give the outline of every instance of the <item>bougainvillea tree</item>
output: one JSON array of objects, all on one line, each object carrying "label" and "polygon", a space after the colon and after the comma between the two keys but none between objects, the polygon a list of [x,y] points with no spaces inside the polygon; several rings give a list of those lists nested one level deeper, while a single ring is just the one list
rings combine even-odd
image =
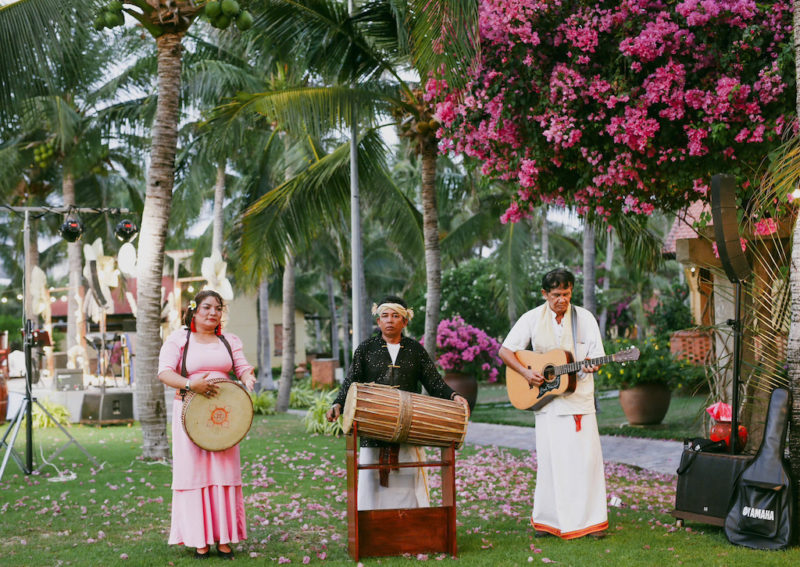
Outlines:
[{"label": "bougainvillea tree", "polygon": [[655,208],[674,210],[705,194],[712,174],[722,172],[736,174],[745,185],[768,152],[795,123],[794,51],[792,45],[792,4],[784,0],[758,4],[752,0],[617,0],[592,3],[563,0],[480,0],[480,30],[483,59],[465,92],[453,92],[442,79],[431,78],[427,83],[427,99],[436,105],[441,151],[456,151],[477,160],[484,175],[509,182],[515,193],[502,221],[517,221],[538,204],[574,205],[580,214],[613,221],[616,215],[649,215]]}]

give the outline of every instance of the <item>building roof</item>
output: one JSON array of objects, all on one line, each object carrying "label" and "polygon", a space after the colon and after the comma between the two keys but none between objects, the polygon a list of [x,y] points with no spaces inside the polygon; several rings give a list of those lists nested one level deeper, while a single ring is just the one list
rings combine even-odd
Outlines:
[{"label": "building roof", "polygon": [[[680,239],[689,239],[698,238],[698,233],[693,229],[693,224],[700,219],[701,215],[706,212],[710,213],[710,206],[703,201],[697,200],[688,207],[679,212],[669,232],[665,238],[662,248],[662,254],[669,255],[674,255],[676,252],[676,241]],[[713,224],[709,220],[709,225]]]}]

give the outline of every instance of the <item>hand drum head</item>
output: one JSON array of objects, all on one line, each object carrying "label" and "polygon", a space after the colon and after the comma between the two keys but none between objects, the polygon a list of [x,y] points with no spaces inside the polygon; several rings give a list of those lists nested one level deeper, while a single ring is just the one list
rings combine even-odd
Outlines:
[{"label": "hand drum head", "polygon": [[184,429],[189,437],[198,447],[210,451],[223,451],[238,444],[247,434],[251,426],[254,414],[252,400],[243,386],[236,382],[221,378],[209,380],[216,383],[219,389],[217,395],[211,399],[190,391],[184,401],[181,418]]}]

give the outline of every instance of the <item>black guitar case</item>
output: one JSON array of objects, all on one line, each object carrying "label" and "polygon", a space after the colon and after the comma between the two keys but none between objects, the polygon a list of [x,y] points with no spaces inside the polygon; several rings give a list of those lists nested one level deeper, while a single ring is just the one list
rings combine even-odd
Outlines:
[{"label": "black guitar case", "polygon": [[731,504],[725,523],[725,533],[731,543],[751,548],[769,550],[782,549],[790,545],[793,510],[791,479],[783,456],[791,402],[790,391],[778,387],[772,393],[768,409],[763,440],[755,457],[738,477],[731,500]]}]

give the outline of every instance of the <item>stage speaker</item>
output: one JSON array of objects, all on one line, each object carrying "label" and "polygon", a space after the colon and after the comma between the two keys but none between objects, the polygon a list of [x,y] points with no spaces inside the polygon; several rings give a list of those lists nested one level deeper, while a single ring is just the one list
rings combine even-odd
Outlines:
[{"label": "stage speaker", "polygon": [[61,391],[72,390],[84,390],[83,377],[83,369],[74,369],[60,368],[55,370],[55,377],[56,389]]},{"label": "stage speaker", "polygon": [[671,514],[677,518],[719,526],[723,526],[727,515],[730,502],[738,476],[752,460],[752,456],[734,455],[723,453],[707,453],[684,449],[678,471],[675,508]]},{"label": "stage speaker", "polygon": [[88,392],[84,394],[81,412],[81,423],[85,424],[104,425],[129,423],[133,422],[133,393],[128,391],[124,392],[116,392],[106,391],[105,393],[95,392]]},{"label": "stage speaker", "polygon": [[711,203],[713,224],[718,253],[726,275],[732,283],[739,283],[748,277],[752,271],[745,253],[741,246],[736,207],[736,185],[734,177],[726,174],[717,174],[712,177],[711,190]]}]

